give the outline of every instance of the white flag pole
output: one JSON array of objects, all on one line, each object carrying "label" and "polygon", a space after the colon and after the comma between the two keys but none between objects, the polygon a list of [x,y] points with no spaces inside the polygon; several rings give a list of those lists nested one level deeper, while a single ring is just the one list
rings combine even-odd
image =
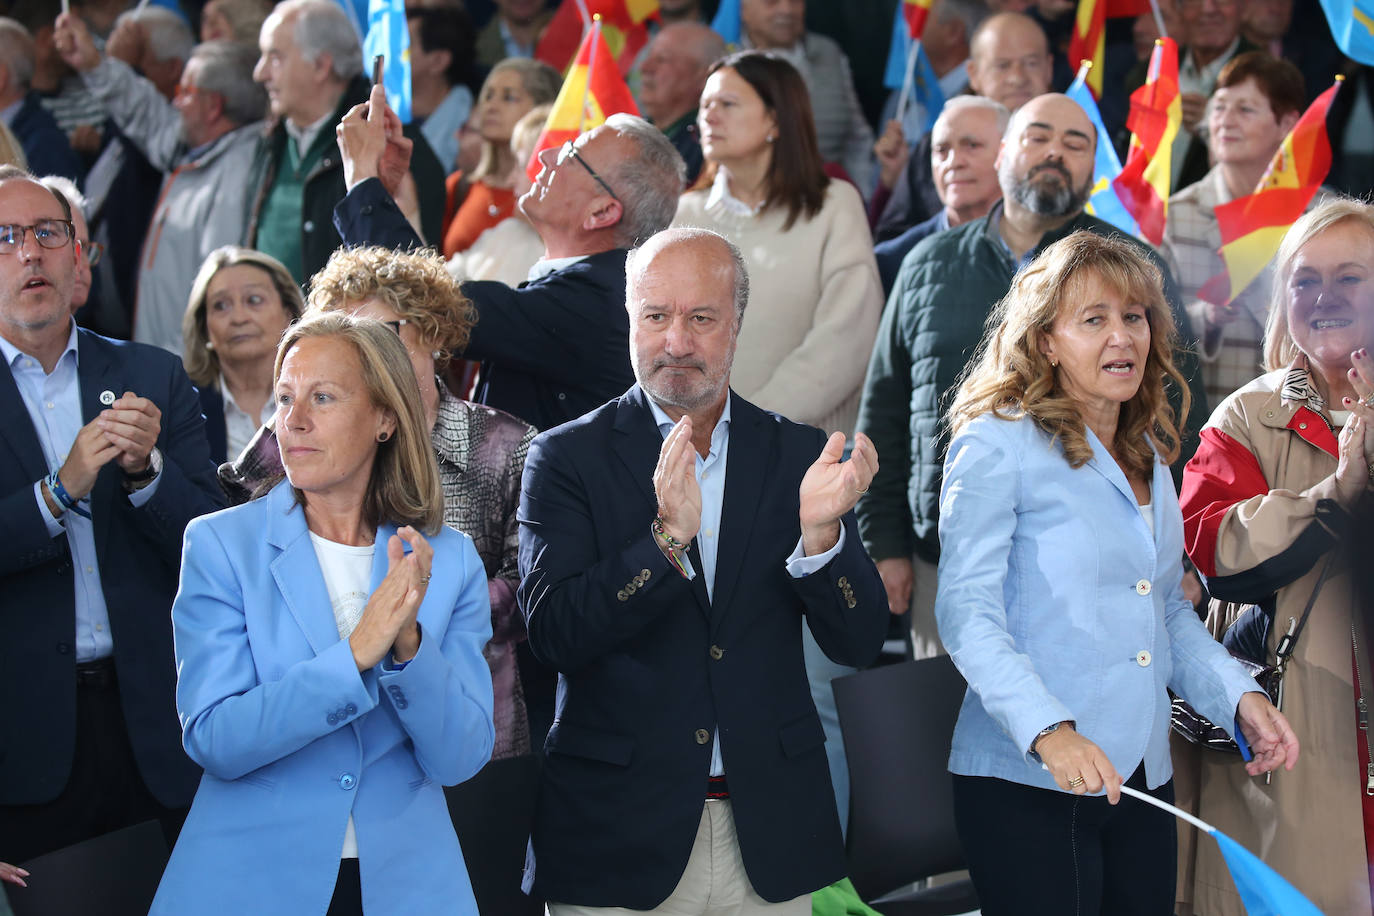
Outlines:
[{"label": "white flag pole", "polygon": [[1194,816],[1183,811],[1177,807],[1162,801],[1144,792],[1122,785],[1120,791],[1167,812],[1188,822],[1208,834],[1216,834],[1216,828]]},{"label": "white flag pole", "polygon": [[912,40],[908,52],[903,85],[900,93],[895,117],[899,124],[904,124],[904,115],[912,92],[914,81],[914,73],[916,58],[920,45],[920,38]]}]

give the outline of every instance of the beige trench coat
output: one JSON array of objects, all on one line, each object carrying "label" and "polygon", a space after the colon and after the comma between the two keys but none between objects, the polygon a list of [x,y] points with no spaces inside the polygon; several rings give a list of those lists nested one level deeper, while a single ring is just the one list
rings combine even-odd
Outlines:
[{"label": "beige trench coat", "polygon": [[[1334,567],[1317,600],[1285,675],[1283,708],[1301,744],[1296,769],[1274,773],[1271,782],[1248,776],[1236,757],[1174,744],[1179,796],[1206,820],[1261,857],[1329,916],[1370,915],[1371,901],[1361,809],[1366,779],[1359,765],[1352,665],[1352,608],[1348,577]],[[1251,584],[1263,582],[1266,562],[1283,556],[1314,521],[1318,500],[1333,498],[1336,440],[1325,421],[1302,402],[1280,398],[1285,369],[1255,379],[1221,405],[1208,423],[1200,449],[1185,471],[1183,495],[1186,536],[1193,559],[1224,590],[1229,577],[1251,576]],[[1216,843],[1184,825],[1180,843],[1179,912],[1205,916],[1241,916],[1245,913]],[[1279,634],[1305,609],[1326,558],[1312,556],[1307,573],[1277,590],[1277,613],[1268,644],[1271,660]],[[1208,623],[1217,635],[1232,621],[1240,606],[1213,601]]]}]

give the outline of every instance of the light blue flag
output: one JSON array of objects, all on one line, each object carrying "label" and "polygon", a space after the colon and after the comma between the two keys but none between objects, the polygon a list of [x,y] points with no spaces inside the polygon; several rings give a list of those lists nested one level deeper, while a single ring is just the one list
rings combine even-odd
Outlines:
[{"label": "light blue flag", "polygon": [[1096,128],[1097,136],[1092,193],[1085,208],[1087,212],[1111,224],[1129,236],[1140,237],[1140,232],[1137,222],[1118,197],[1112,185],[1113,180],[1120,174],[1122,167],[1102,120],[1096,103],[1081,74],[1066,91],[1066,95],[1080,105]]},{"label": "light blue flag", "polygon": [[727,45],[738,46],[741,40],[741,23],[740,0],[721,0],[716,14],[711,23],[711,28],[718,33]]},{"label": "light blue flag", "polygon": [[1333,37],[1342,53],[1364,65],[1374,65],[1374,0],[1320,0],[1327,17]]},{"label": "light blue flag", "polygon": [[1285,879],[1247,849],[1213,826],[1174,806],[1128,786],[1121,786],[1121,792],[1167,812],[1191,824],[1214,838],[1218,844],[1248,916],[1323,916],[1320,910]]},{"label": "light blue flag", "polygon": [[[912,86],[912,100],[921,106],[927,116],[920,133],[927,133],[932,129],[946,101],[943,91],[923,46],[917,48]],[[912,44],[902,9],[903,4],[898,2],[884,78],[885,88],[900,91],[905,83],[907,64]]]},{"label": "light blue flag", "polygon": [[363,44],[364,63],[370,75],[371,62],[377,54],[385,54],[385,66],[383,80],[388,102],[404,125],[411,122],[411,71],[409,51],[409,35],[405,11],[404,0],[368,0],[368,28]]}]

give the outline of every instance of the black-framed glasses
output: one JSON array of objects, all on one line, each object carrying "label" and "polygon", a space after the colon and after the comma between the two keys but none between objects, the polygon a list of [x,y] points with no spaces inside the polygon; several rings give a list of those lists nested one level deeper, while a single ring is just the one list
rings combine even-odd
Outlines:
[{"label": "black-framed glasses", "polygon": [[618,201],[621,200],[607,183],[586,161],[578,152],[573,141],[569,139],[561,148],[555,161],[555,166],[561,166],[570,158],[575,159],[602,188],[614,199]]},{"label": "black-framed glasses", "polygon": [[408,319],[399,319],[391,321],[383,321],[382,323],[389,327],[400,337],[402,327],[410,323]]},{"label": "black-framed glasses", "polygon": [[70,220],[46,219],[31,225],[7,224],[0,224],[0,254],[11,254],[22,247],[26,233],[31,232],[39,246],[48,249],[61,249],[71,242],[74,236],[74,226]]}]

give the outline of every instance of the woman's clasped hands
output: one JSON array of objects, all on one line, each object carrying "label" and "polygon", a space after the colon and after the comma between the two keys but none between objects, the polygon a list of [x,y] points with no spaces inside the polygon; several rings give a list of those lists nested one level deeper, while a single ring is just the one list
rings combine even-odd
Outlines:
[{"label": "woman's clasped hands", "polygon": [[[355,629],[349,637],[349,643],[359,670],[363,671],[376,666],[390,650],[395,664],[407,663],[419,650],[420,636],[417,614],[430,580],[433,550],[424,537],[411,526],[403,526],[387,541],[388,573],[372,594]],[[406,543],[412,548],[409,554],[404,550]]]}]

